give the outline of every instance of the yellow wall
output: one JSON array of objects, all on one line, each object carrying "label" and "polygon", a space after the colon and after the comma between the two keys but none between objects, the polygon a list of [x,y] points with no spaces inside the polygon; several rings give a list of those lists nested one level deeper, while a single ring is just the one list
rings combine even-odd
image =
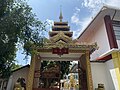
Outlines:
[{"label": "yellow wall", "polygon": [[113,51],[112,56],[113,61],[116,74],[118,83],[118,86],[119,90],[120,90],[120,52],[114,52]]}]

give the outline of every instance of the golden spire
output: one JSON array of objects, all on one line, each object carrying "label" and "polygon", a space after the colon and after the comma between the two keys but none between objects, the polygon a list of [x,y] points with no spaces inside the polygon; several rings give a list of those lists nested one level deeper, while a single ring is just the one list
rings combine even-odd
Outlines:
[{"label": "golden spire", "polygon": [[61,23],[63,18],[62,14],[61,5],[60,7],[60,16],[59,17]]}]

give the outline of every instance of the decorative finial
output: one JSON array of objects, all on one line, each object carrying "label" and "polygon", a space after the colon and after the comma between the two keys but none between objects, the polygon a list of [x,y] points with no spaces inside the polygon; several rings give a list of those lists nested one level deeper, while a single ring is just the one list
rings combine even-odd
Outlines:
[{"label": "decorative finial", "polygon": [[60,15],[59,18],[61,23],[63,18],[62,13],[62,9],[61,11],[62,6],[60,6]]}]

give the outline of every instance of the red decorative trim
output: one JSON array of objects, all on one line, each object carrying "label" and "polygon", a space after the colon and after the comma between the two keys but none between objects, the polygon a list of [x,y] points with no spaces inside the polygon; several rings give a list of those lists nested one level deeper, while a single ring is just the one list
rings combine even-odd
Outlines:
[{"label": "red decorative trim", "polygon": [[112,24],[112,21],[109,15],[106,15],[104,18],[106,29],[108,37],[110,48],[110,49],[114,48],[118,48],[118,47],[115,35]]},{"label": "red decorative trim", "polygon": [[52,53],[55,54],[61,55],[66,54],[68,54],[68,48],[61,48],[63,49],[57,48],[53,48],[53,49]]},{"label": "red decorative trim", "polygon": [[111,54],[103,57],[96,58],[98,59],[95,60],[107,61],[111,59],[112,59],[112,55]]}]

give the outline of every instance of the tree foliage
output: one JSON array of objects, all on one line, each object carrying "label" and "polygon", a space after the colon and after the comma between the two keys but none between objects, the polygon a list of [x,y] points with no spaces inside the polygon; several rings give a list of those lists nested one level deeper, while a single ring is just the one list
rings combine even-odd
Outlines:
[{"label": "tree foliage", "polygon": [[22,67],[23,66],[15,63],[13,63],[11,69],[11,71],[17,70],[18,69]]},{"label": "tree foliage", "polygon": [[[16,51],[17,51],[16,45],[19,43],[22,45],[27,55],[31,54],[32,48],[33,45],[37,46],[42,45],[45,38],[42,37],[41,32],[44,30],[47,23],[45,21],[44,23],[40,21],[36,18],[36,15],[32,13],[32,8],[30,8],[28,4],[24,1],[26,0],[0,0],[0,77],[5,78],[9,76],[12,69],[16,68],[14,61],[15,62]],[[70,62],[55,62],[55,63],[52,64],[58,64],[61,66],[61,71],[62,73],[61,78],[63,78],[63,75],[68,73],[69,69]],[[43,67],[49,65],[47,66],[53,65],[51,64],[53,63],[43,62],[45,63],[42,63]]]},{"label": "tree foliage", "polygon": [[[22,44],[22,45],[26,45],[26,43],[31,42],[33,42],[35,44],[41,43],[42,38],[40,32],[42,31],[40,30],[45,30],[45,24],[40,21],[36,18],[36,15],[32,13],[32,8],[30,8],[28,4],[25,1],[21,0],[0,0],[0,77],[6,77],[10,75],[10,73],[12,65],[15,61],[16,51],[17,51],[16,46],[18,42]],[[27,53],[29,52],[27,51],[29,50],[25,49]]]}]

